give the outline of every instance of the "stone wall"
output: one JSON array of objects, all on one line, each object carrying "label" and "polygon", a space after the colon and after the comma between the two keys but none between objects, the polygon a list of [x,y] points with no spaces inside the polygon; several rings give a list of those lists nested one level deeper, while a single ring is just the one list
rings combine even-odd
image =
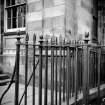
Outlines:
[{"label": "stone wall", "polygon": [[66,8],[65,6],[66,11],[65,9],[66,15],[65,13],[66,17],[66,35],[67,39],[74,40],[76,39],[77,33],[77,29],[78,31],[77,26],[77,19],[76,6],[77,0],[66,0]]},{"label": "stone wall", "polygon": [[[85,32],[89,32],[90,34],[90,39],[91,41],[92,29],[92,11],[91,13],[92,5],[91,0],[44,0],[44,7],[42,4],[42,0],[27,0],[28,2],[28,9],[26,16],[27,16],[26,23],[26,30],[29,34],[29,38],[31,42],[32,41],[33,35],[35,32],[37,36],[37,41],[39,40],[39,36],[43,33],[45,37],[46,35],[49,37],[53,35],[59,37],[60,34],[64,37],[71,40],[83,40]],[[8,64],[12,68],[11,70],[13,70],[15,58],[15,51],[14,49],[16,48],[16,39],[13,39],[14,35],[15,37],[16,35],[17,34],[13,35],[4,36],[4,55],[7,56],[6,64]],[[24,74],[24,65],[25,64],[21,63],[21,68],[23,68],[20,74]],[[23,59],[22,57],[20,62],[24,61],[24,57]],[[32,67],[32,61],[31,64],[30,63],[29,67]],[[22,43],[23,42],[26,40],[22,39]],[[25,36],[24,34],[23,36]],[[12,57],[13,55],[14,57]],[[11,72],[13,71],[9,71]],[[11,55],[12,53],[12,56]],[[5,58],[6,60],[6,57]]]},{"label": "stone wall", "polygon": [[77,38],[79,40],[84,39],[84,36],[85,32],[89,32],[90,36],[89,37],[91,41],[92,35],[92,26],[93,22],[92,7],[92,0],[77,0],[76,9],[78,24],[77,22],[78,26],[78,30],[77,35],[78,35]]},{"label": "stone wall", "polygon": [[65,5],[65,0],[51,0],[53,1],[48,0],[44,0],[44,4],[43,6],[42,0],[28,0],[28,7],[27,22],[27,29],[30,35],[30,40],[32,39],[31,36],[34,34],[32,33],[37,33],[35,34],[39,35],[43,33],[45,34],[43,35],[49,34],[47,35],[51,35],[53,34],[57,36],[60,34],[64,34],[64,21]]},{"label": "stone wall", "polygon": [[[32,40],[32,36],[34,32],[35,33],[38,35],[42,34],[43,31],[45,36],[46,34],[58,36],[60,35],[58,34],[62,34],[62,36],[67,38],[72,39],[83,40],[85,32],[89,32],[90,34],[90,40],[93,38],[91,37],[93,33],[92,32],[93,17],[92,12],[92,0],[60,0],[62,1],[56,0],[51,0],[53,1],[48,0],[44,0],[44,7],[42,4],[42,0],[28,0],[28,6],[27,23],[27,28],[30,35],[30,40]],[[42,23],[42,21],[43,22],[43,26]],[[43,18],[43,21],[42,20]]]},{"label": "stone wall", "polygon": [[[26,23],[26,31],[29,33],[30,41],[32,41],[33,34],[36,33],[37,35],[37,40],[38,40],[40,35],[43,33],[48,36],[49,34],[49,37],[53,35],[58,36],[61,34],[62,36],[67,38],[68,39],[72,39],[83,40],[85,32],[89,32],[90,34],[90,39],[91,41],[92,29],[92,22],[93,24],[92,17],[92,0],[44,0],[44,4],[43,6],[42,0],[27,0],[28,2],[27,16]],[[10,35],[5,37],[4,38],[4,44],[7,49],[9,46],[13,48],[15,41],[15,40],[9,38],[13,36]],[[9,40],[13,40],[11,44],[7,44],[11,41]]]}]

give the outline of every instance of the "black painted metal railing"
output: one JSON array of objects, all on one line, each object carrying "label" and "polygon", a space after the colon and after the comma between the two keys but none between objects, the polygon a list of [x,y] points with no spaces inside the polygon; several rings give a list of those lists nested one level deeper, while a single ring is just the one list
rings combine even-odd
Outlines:
[{"label": "black painted metal railing", "polygon": [[[59,39],[53,36],[50,40],[47,38],[44,39],[41,35],[39,43],[36,43],[36,37],[37,36],[33,35],[33,43],[29,45],[29,37],[27,33],[26,38],[26,42],[21,44],[20,40],[20,36],[17,37],[17,47],[16,52],[17,50],[16,57],[16,72],[15,93],[15,105],[20,105],[22,101],[22,100],[24,96],[24,105],[28,105],[27,100],[27,89],[29,84],[32,78],[32,91],[33,89],[32,96],[32,105],[35,105],[35,101],[38,101],[38,105],[49,105],[47,104],[56,105],[61,105],[63,101],[64,102],[68,105],[70,105],[70,99],[74,97],[74,104],[77,105],[80,92],[82,95],[83,93],[83,103],[84,105],[88,105],[89,101],[89,89],[93,88],[97,88],[98,90],[98,103],[100,99],[100,85],[105,83],[104,74],[105,76],[104,68],[105,70],[105,53],[103,50],[105,46],[88,44],[88,40],[85,40],[83,44],[83,42],[69,41],[67,41],[60,36]],[[21,46],[25,46],[25,89],[21,99],[19,101],[19,73],[21,68],[19,68],[20,56]],[[28,59],[31,55],[33,59],[32,63],[33,67],[33,71],[28,81],[28,73],[29,69],[28,64]],[[38,100],[36,100],[35,93],[35,87],[37,87],[39,91],[38,94]],[[36,68],[38,71],[38,77],[37,79],[36,77]],[[36,63],[36,56],[39,59]],[[49,98],[48,90],[49,92],[50,90],[50,99]],[[38,83],[36,86],[36,78]],[[48,99],[51,102],[49,103]],[[44,95],[44,99],[43,101],[43,97]],[[38,66],[39,68],[36,67]]]}]

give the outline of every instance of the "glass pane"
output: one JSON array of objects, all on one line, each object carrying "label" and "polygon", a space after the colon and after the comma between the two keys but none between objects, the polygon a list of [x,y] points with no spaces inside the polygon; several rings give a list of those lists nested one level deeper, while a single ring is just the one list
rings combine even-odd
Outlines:
[{"label": "glass pane", "polygon": [[13,8],[13,17],[16,17],[17,15],[17,8],[15,8],[17,7]]},{"label": "glass pane", "polygon": [[16,18],[13,18],[12,27],[12,28],[16,28]]},{"label": "glass pane", "polygon": [[24,5],[25,6],[21,6],[22,11],[22,15],[24,15],[25,17],[26,11],[26,6]]},{"label": "glass pane", "polygon": [[9,6],[11,5],[11,0],[6,0],[6,5]]},{"label": "glass pane", "polygon": [[18,17],[18,28],[22,27],[22,17]]},{"label": "glass pane", "polygon": [[7,29],[11,29],[11,19],[7,19]]},{"label": "glass pane", "polygon": [[23,20],[23,27],[25,27],[25,17],[24,15],[22,22]]},{"label": "glass pane", "polygon": [[11,9],[7,9],[7,18],[11,18]]},{"label": "glass pane", "polygon": [[24,7],[24,15],[26,15],[26,5],[24,5],[23,9]]},{"label": "glass pane", "polygon": [[18,17],[22,16],[21,15],[21,8],[19,6],[17,9],[18,13]]}]

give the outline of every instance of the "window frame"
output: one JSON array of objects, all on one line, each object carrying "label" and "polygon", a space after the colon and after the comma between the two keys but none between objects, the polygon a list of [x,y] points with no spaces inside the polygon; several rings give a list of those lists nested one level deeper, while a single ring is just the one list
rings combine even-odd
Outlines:
[{"label": "window frame", "polygon": [[[4,24],[5,28],[4,26],[4,32],[8,33],[11,32],[17,32],[18,30],[21,31],[26,31],[26,13],[25,16],[25,27],[19,27],[8,29],[7,18],[7,9],[9,8],[18,7],[23,5],[27,5],[27,3],[26,2],[17,4],[10,6],[7,7],[7,3],[6,5],[7,1],[8,0],[4,0]],[[12,16],[12,18],[13,18],[13,17]],[[17,22],[17,24],[18,24],[18,23]]]}]

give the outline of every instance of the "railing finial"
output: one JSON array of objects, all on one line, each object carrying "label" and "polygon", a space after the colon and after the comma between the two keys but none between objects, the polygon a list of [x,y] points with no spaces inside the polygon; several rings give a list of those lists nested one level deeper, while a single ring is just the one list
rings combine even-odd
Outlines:
[{"label": "railing finial", "polygon": [[87,44],[88,44],[89,40],[89,32],[85,32],[85,36],[84,43]]},{"label": "railing finial", "polygon": [[40,38],[39,42],[40,42],[41,45],[43,42],[43,35],[41,35]]},{"label": "railing finial", "polygon": [[58,43],[58,38],[56,36],[55,42],[57,46]]},{"label": "railing finial", "polygon": [[25,41],[28,42],[29,40],[29,36],[27,32],[26,34]]},{"label": "railing finial", "polygon": [[40,38],[40,40],[43,40],[43,35],[41,35]]},{"label": "railing finial", "polygon": [[36,34],[34,32],[33,38],[33,42],[35,45],[36,39]]}]

